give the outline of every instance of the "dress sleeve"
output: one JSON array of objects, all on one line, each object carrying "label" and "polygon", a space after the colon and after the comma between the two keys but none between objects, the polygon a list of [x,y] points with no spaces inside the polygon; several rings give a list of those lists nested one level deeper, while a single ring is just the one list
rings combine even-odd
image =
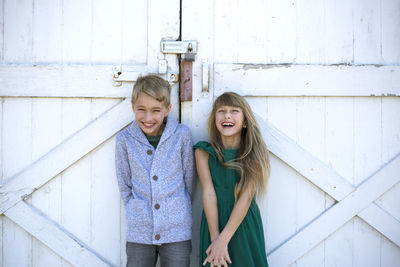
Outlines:
[{"label": "dress sleeve", "polygon": [[194,145],[194,149],[200,149],[208,153],[212,156],[215,157],[215,152],[210,143],[205,141],[201,141],[199,142]]}]

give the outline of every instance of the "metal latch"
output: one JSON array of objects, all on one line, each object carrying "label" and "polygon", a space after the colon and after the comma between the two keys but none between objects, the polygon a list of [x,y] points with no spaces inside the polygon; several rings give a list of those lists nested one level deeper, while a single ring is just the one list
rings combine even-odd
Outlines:
[{"label": "metal latch", "polygon": [[[139,76],[147,74],[139,71],[133,70],[125,66],[123,70],[121,66],[114,66],[112,75],[113,81],[113,85],[117,87],[122,85],[122,82],[135,82],[138,78]],[[179,80],[179,74],[171,73],[160,73],[156,75],[158,75],[169,82],[170,83],[177,83]]]},{"label": "metal latch", "polygon": [[197,41],[193,40],[187,41],[167,41],[163,40],[162,42],[161,40],[161,52],[167,54],[184,54],[184,59],[187,61],[194,61],[196,53],[197,53]]}]

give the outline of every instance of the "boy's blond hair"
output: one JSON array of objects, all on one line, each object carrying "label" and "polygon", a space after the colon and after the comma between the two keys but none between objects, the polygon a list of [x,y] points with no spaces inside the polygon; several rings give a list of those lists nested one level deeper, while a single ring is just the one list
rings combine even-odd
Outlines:
[{"label": "boy's blond hair", "polygon": [[171,88],[168,82],[156,75],[151,74],[138,78],[133,88],[131,101],[134,106],[140,93],[144,93],[163,103],[167,108],[170,104],[170,94]]}]

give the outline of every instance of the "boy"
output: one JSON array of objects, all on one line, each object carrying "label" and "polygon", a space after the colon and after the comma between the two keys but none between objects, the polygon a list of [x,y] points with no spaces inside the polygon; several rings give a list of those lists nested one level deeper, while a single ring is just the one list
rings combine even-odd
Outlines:
[{"label": "boy", "polygon": [[191,210],[191,198],[194,160],[190,130],[186,126],[179,124],[168,116],[171,109],[170,98],[170,84],[156,75],[147,75],[138,79],[133,87],[132,98],[132,108],[135,115],[135,119],[130,126],[117,135],[115,156],[117,177],[121,196],[125,206],[127,223],[126,245],[127,261],[127,267],[138,267],[155,266],[159,254],[161,266],[189,266],[189,262],[191,250],[192,219]]}]

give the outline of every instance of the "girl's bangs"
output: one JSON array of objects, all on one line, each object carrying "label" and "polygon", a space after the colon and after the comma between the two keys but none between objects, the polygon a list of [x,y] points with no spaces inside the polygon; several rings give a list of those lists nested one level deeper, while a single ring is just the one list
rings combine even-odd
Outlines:
[{"label": "girl's bangs", "polygon": [[218,108],[222,106],[227,106],[243,108],[243,104],[240,98],[237,97],[233,94],[223,93],[225,94],[220,95],[215,101],[215,107]]}]

